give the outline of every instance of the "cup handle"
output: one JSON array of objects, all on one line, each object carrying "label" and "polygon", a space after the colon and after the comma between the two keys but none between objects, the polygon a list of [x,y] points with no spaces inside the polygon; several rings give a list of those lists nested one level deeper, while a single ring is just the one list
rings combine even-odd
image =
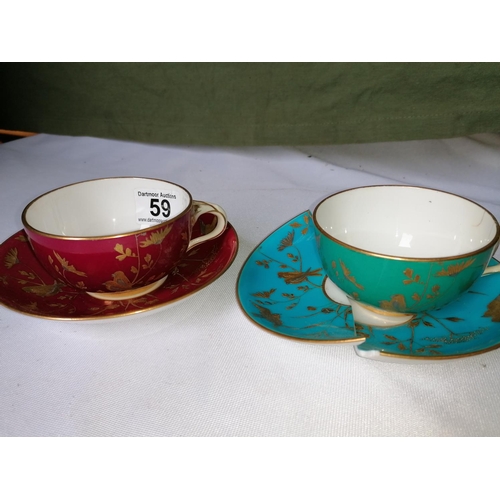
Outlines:
[{"label": "cup handle", "polygon": [[225,211],[219,205],[193,200],[194,211],[193,218],[191,222],[193,226],[200,216],[206,213],[210,213],[217,217],[217,225],[207,234],[195,238],[190,241],[186,251],[187,251],[204,242],[218,237],[224,232],[227,226],[227,217]]},{"label": "cup handle", "polygon": [[486,268],[482,275],[483,276],[498,272],[500,272],[500,264],[498,264]]}]

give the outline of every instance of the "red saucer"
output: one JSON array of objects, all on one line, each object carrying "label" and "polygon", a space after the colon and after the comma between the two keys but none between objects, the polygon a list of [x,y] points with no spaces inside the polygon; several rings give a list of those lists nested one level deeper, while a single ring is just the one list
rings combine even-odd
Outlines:
[{"label": "red saucer", "polygon": [[[188,253],[173,270],[164,285],[153,292],[135,299],[119,301],[105,301],[93,298],[85,293],[55,281],[40,265],[34,255],[23,230],[17,232],[0,245],[0,303],[18,312],[46,319],[67,320],[84,320],[110,318],[138,313],[161,307],[194,294],[216,280],[230,267],[238,251],[238,236],[229,222],[226,231],[218,238],[201,244]],[[200,221],[202,231],[204,221]]]}]

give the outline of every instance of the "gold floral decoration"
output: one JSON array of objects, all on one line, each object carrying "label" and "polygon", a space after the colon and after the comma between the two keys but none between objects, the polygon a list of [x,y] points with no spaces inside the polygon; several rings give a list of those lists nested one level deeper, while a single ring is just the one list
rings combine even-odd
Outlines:
[{"label": "gold floral decoration", "polygon": [[440,285],[433,285],[431,289],[432,293],[426,295],[426,298],[429,299],[436,299],[439,295],[440,289]]},{"label": "gold floral decoration", "polygon": [[22,306],[22,309],[27,311],[34,312],[38,311],[38,304],[35,302],[31,302],[28,304],[26,304]]},{"label": "gold floral decoration", "polygon": [[[68,260],[60,256],[57,252],[53,251],[54,255],[65,271],[67,271],[76,274],[76,275],[86,277],[86,273],[77,270],[74,266],[69,264]],[[49,255],[49,260],[51,263],[53,262],[50,256]]]},{"label": "gold floral decoration", "polygon": [[216,217],[214,217],[212,221],[213,222],[211,222],[207,224],[202,221],[204,220],[200,220],[200,235],[206,235],[213,231],[214,230],[216,226],[218,221]]},{"label": "gold floral decoration", "polygon": [[303,218],[305,225],[304,225],[296,221],[290,224],[289,225],[294,228],[298,229],[302,227],[301,234],[305,236],[308,232],[309,228],[309,219],[310,219],[306,214]]},{"label": "gold floral decoration", "polygon": [[259,317],[264,319],[270,322],[275,326],[278,327],[282,325],[281,315],[277,313],[272,313],[269,309],[257,304],[254,304],[257,309],[259,310],[260,314],[255,314],[256,317]]},{"label": "gold floral decoration", "polygon": [[450,265],[445,269],[438,271],[435,276],[444,277],[444,276],[451,277],[455,276],[471,265],[472,265],[476,258],[472,258],[468,260],[457,264]]},{"label": "gold floral decoration", "polygon": [[351,274],[351,272],[347,267],[342,260],[339,259],[340,264],[345,278],[349,281],[357,288],[361,290],[365,289],[364,288],[361,284],[357,283],[356,279]]},{"label": "gold floral decoration", "polygon": [[270,298],[272,294],[276,291],[276,288],[273,288],[268,291],[258,292],[252,294],[253,296],[263,298]]},{"label": "gold floral decoration", "polygon": [[282,239],[280,244],[277,249],[279,250],[277,251],[282,251],[286,248],[292,246],[294,241],[294,232],[292,231],[288,233],[286,237]]},{"label": "gold floral decoration", "polygon": [[140,248],[145,248],[151,245],[160,245],[163,241],[165,237],[169,234],[172,228],[171,224],[170,226],[166,226],[163,230],[154,232],[150,235],[150,237],[140,243]]},{"label": "gold floral decoration", "polygon": [[148,269],[152,267],[154,263],[150,254],[147,254],[144,258],[145,264],[142,265],[143,270],[144,269]]},{"label": "gold floral decoration", "polygon": [[500,322],[500,295],[499,295],[487,305],[487,310],[483,315],[483,317],[490,317],[493,322]]},{"label": "gold floral decoration", "polygon": [[9,269],[13,267],[15,265],[19,263],[18,255],[18,251],[17,248],[11,248],[7,253],[4,259],[4,263],[5,267]]},{"label": "gold floral decoration", "polygon": [[420,284],[426,284],[420,281],[420,275],[416,274],[417,275],[413,276],[413,270],[409,268],[408,268],[402,273],[408,278],[405,280],[403,280],[403,284],[407,285],[415,283]]},{"label": "gold floral decoration", "polygon": [[129,257],[137,257],[137,255],[129,248],[124,249],[123,245],[121,244],[116,244],[114,248],[115,251],[119,253],[119,255],[115,257],[117,260],[122,261],[126,258]]}]

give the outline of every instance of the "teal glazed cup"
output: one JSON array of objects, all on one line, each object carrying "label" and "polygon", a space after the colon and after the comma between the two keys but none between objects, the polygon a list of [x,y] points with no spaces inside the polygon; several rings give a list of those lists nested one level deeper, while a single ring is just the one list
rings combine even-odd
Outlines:
[{"label": "teal glazed cup", "polygon": [[324,270],[331,281],[324,286],[328,294],[334,289],[337,298],[345,294],[348,303],[356,305],[386,317],[402,315],[408,319],[420,312],[440,308],[453,301],[470,288],[474,282],[484,274],[499,271],[499,266],[486,267],[499,244],[500,230],[498,222],[491,213],[476,203],[454,194],[432,189],[407,186],[367,186],[335,193],[320,202],[314,209],[312,219],[317,238],[317,246]]}]

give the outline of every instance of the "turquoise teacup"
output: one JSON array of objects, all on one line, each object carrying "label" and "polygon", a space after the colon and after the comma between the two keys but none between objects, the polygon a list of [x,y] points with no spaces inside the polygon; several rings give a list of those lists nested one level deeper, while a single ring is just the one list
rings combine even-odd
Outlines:
[{"label": "turquoise teacup", "polygon": [[500,228],[494,216],[478,204],[457,195],[433,189],[405,186],[369,186],[347,190],[333,194],[322,201],[314,208],[312,220],[316,231],[319,254],[325,271],[331,282],[325,283],[325,291],[335,300],[353,305],[353,312],[361,311],[377,318],[373,321],[366,317],[355,319],[369,324],[389,326],[407,321],[416,313],[445,306],[470,288],[480,276],[500,270],[500,266],[486,267],[499,244]]}]

